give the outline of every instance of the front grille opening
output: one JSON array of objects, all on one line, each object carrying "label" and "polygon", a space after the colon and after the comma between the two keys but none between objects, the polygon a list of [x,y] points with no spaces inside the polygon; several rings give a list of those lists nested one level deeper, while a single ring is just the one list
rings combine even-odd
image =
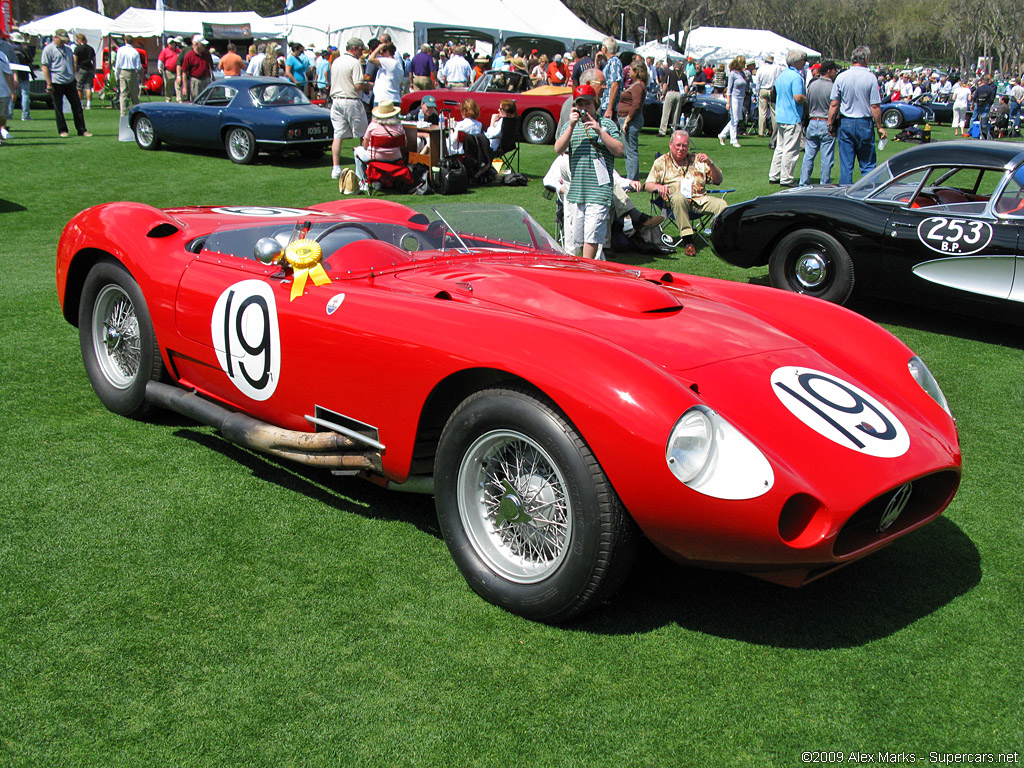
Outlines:
[{"label": "front grille opening", "polygon": [[920,478],[912,482],[910,495],[903,510],[891,525],[883,531],[879,530],[882,518],[890,502],[901,486],[890,490],[865,505],[850,518],[837,535],[832,553],[840,557],[850,555],[885,539],[893,537],[939,514],[949,502],[958,485],[959,477],[955,471],[944,471]]}]

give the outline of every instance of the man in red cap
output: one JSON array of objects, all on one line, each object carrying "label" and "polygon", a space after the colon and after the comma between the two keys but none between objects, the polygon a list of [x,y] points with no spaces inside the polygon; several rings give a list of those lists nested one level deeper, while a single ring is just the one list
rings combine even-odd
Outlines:
[{"label": "man in red cap", "polygon": [[565,225],[569,242],[582,244],[582,255],[586,258],[597,258],[599,246],[606,240],[613,194],[614,157],[623,157],[624,150],[620,132],[614,121],[597,115],[596,92],[592,86],[584,84],[576,87],[573,92],[573,107],[567,123],[555,143],[555,154],[568,150],[572,181],[565,203]]}]

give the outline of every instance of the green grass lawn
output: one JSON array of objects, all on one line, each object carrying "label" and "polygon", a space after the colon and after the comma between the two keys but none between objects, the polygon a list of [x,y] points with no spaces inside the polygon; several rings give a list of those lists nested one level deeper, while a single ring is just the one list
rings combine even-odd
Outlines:
[{"label": "green grass lawn", "polygon": [[[647,550],[613,602],[578,622],[557,628],[522,620],[482,601],[465,585],[439,535],[431,501],[271,460],[226,443],[215,431],[171,415],[144,424],[107,413],[91,390],[81,362],[77,333],[59,314],[54,283],[55,248],[63,225],[82,208],[111,200],[135,200],[161,207],[185,204],[306,205],[338,197],[328,161],[262,159],[253,166],[234,166],[219,152],[168,150],[147,153],[117,139],[117,113],[96,108],[85,115],[94,138],[58,139],[51,113],[38,109],[32,122],[13,121],[13,139],[0,149],[0,259],[7,269],[0,314],[3,515],[0,528],[0,765],[77,766],[665,766],[796,766],[807,750],[880,752],[913,752],[926,765],[931,753],[1024,751],[1022,507],[1024,370],[1020,329],[876,301],[854,304],[917,350],[937,376],[958,419],[965,462],[961,490],[942,519],[881,552],[796,592],[739,575],[680,568]],[[723,169],[733,202],[767,192],[768,140],[747,137],[741,150],[699,140]],[[552,158],[551,148],[522,146],[529,187],[477,190],[465,200],[517,202],[553,229],[554,205],[541,197],[540,177]],[[736,280],[764,281],[764,272],[733,269],[705,249],[695,258],[622,257],[625,261]],[[648,130],[642,138],[642,169],[667,142]]]}]

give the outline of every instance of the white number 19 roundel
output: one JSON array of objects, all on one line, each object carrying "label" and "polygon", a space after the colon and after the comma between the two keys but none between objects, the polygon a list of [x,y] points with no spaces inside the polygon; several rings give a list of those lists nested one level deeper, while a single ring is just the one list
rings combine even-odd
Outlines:
[{"label": "white number 19 roundel", "polygon": [[275,298],[269,286],[260,280],[246,280],[234,284],[225,290],[217,300],[211,321],[212,338],[219,364],[236,387],[244,394],[254,400],[265,401],[274,393],[279,379],[281,363],[281,350]]},{"label": "white number 19 roundel", "polygon": [[895,415],[880,402],[859,388],[830,374],[805,368],[782,367],[775,370],[771,377],[772,388],[779,399],[793,415],[806,425],[829,440],[863,454],[881,458],[893,458],[901,456],[908,450],[910,441],[908,432]]}]

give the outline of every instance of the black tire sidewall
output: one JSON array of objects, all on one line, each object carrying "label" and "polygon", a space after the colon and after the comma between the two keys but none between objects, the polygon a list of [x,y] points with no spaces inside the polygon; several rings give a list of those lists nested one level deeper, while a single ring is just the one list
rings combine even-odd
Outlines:
[{"label": "black tire sidewall", "polygon": [[[150,314],[140,288],[128,271],[118,264],[107,261],[101,261],[92,267],[84,283],[79,308],[79,327],[80,347],[86,371],[93,388],[101,402],[112,412],[129,417],[140,417],[147,409],[145,391],[147,382],[160,376],[162,368]],[[129,297],[133,305],[139,327],[140,347],[140,365],[134,381],[125,389],[118,388],[108,381],[96,356],[93,339],[93,314],[95,302],[101,290],[110,283],[119,286]]]},{"label": "black tire sidewall", "polygon": [[[549,143],[552,139],[555,128],[555,121],[546,113],[542,111],[529,113],[523,122],[523,136],[527,143],[541,145]],[[543,140],[535,140],[527,130],[530,124],[533,120],[539,120],[543,122],[546,127],[546,133]]]},{"label": "black tire sidewall", "polygon": [[[137,144],[139,148],[147,151],[156,149],[159,144],[159,140],[156,138],[155,129],[152,125],[152,122],[146,116],[141,116],[137,118],[132,126],[132,130]],[[150,123],[153,138],[149,145],[144,144],[139,135],[138,130],[138,124],[144,120]]]},{"label": "black tire sidewall", "polygon": [[[435,489],[437,512],[442,533],[455,562],[472,589],[485,599],[514,613],[536,620],[556,621],[575,614],[581,608],[580,601],[593,581],[602,545],[602,502],[587,463],[577,446],[575,432],[570,433],[548,409],[522,393],[494,390],[470,398],[450,419],[441,438],[436,459]],[[479,436],[495,429],[511,429],[521,432],[536,441],[558,466],[565,482],[572,509],[572,528],[568,554],[555,572],[536,584],[516,584],[495,573],[475,550],[461,520],[458,505],[458,471],[465,452]]]},{"label": "black tire sidewall", "polygon": [[[853,290],[854,278],[852,261],[845,247],[834,237],[822,231],[814,229],[805,229],[793,232],[782,238],[773,251],[769,260],[769,278],[773,287],[814,297],[837,304],[844,304]],[[796,281],[794,274],[794,253],[802,243],[816,243],[823,246],[829,262],[828,266],[830,277],[826,285],[819,290],[803,290]]]},{"label": "black tire sidewall", "polygon": [[[229,128],[225,136],[225,149],[229,159],[238,164],[250,164],[255,157],[256,153],[256,148],[255,139],[251,131],[245,128],[237,127]],[[249,139],[249,150],[247,154],[243,156],[237,156],[232,152],[230,144],[232,135],[238,132],[245,133]]]}]

